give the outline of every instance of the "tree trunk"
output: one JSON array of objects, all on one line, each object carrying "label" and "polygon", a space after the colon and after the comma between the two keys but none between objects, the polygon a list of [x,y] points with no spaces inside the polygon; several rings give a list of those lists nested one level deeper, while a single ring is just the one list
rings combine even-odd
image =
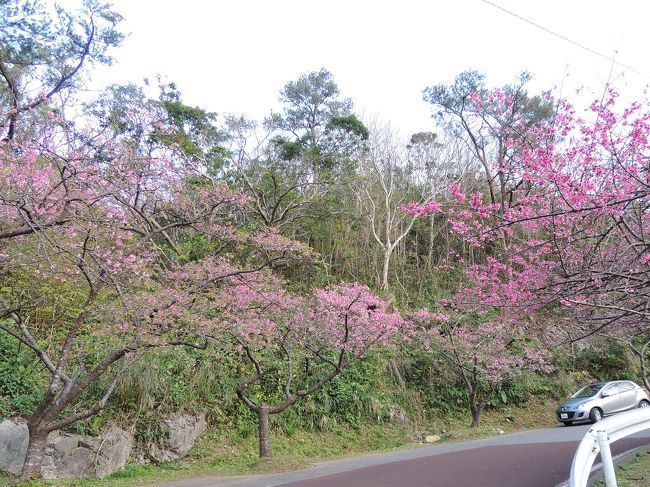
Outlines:
[{"label": "tree trunk", "polygon": [[645,358],[646,349],[650,343],[648,341],[641,350],[636,348],[633,343],[629,342],[628,341],[628,345],[636,356],[639,358],[640,372],[644,386],[650,392],[650,381],[648,377],[647,369],[646,365]]},{"label": "tree trunk", "polygon": [[646,348],[648,344],[647,342],[646,344],[638,355],[640,360],[640,366],[642,378],[646,390],[650,391],[650,382],[648,378],[647,369],[645,359]]},{"label": "tree trunk", "polygon": [[472,416],[472,421],[470,427],[477,427],[479,424],[481,413],[481,408],[477,405],[470,405],[470,408]]},{"label": "tree trunk", "polygon": [[433,272],[433,259],[435,238],[434,231],[435,215],[431,215],[429,218],[429,238],[427,254],[426,258],[425,263],[420,273],[420,278],[418,286],[418,295],[420,295],[422,291],[426,277]]},{"label": "tree trunk", "polygon": [[25,463],[24,463],[20,478],[21,481],[24,481],[41,478],[41,467],[46,448],[48,433],[41,425],[34,426],[28,423],[29,435],[29,440]]},{"label": "tree trunk", "polygon": [[259,453],[261,458],[271,457],[270,435],[269,414],[269,406],[265,405],[261,405],[257,411],[258,417],[258,426],[259,448]]},{"label": "tree trunk", "polygon": [[388,280],[390,260],[392,252],[392,250],[385,250],[384,252],[382,266],[382,272],[381,276],[380,289],[385,291],[388,287]]}]

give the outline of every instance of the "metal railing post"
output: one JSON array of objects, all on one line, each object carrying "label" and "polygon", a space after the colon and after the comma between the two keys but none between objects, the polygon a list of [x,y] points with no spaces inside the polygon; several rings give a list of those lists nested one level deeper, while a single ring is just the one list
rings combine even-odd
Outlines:
[{"label": "metal railing post", "polygon": [[606,484],[607,487],[617,487],[617,484],[614,466],[607,432],[603,430],[599,430],[596,432],[599,445],[601,458]]},{"label": "metal railing post", "polygon": [[650,407],[643,407],[635,410],[623,413],[604,419],[596,424],[585,434],[578,447],[573,459],[569,483],[569,487],[586,487],[596,457],[600,452],[607,487],[617,487],[610,445],[621,439],[650,428]]}]

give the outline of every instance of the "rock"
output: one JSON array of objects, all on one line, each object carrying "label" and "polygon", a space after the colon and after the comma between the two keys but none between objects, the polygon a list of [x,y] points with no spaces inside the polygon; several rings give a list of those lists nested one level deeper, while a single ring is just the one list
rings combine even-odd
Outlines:
[{"label": "rock", "polygon": [[389,417],[389,423],[393,424],[402,425],[406,424],[410,421],[407,415],[403,410],[399,409],[391,409]]},{"label": "rock", "polygon": [[[84,446],[80,446],[79,435],[61,435],[54,443],[49,445],[46,451],[46,458],[49,457],[43,464],[41,470],[44,479],[73,478],[78,478],[91,477],[95,476],[96,468],[95,463],[96,453],[92,450]],[[56,441],[60,439],[63,441]]]},{"label": "rock", "polygon": [[204,415],[197,416],[183,415],[176,418],[163,420],[160,425],[162,436],[157,442],[148,445],[147,451],[147,455],[154,463],[161,463],[175,460],[181,458],[187,454],[194,444],[195,440],[205,431],[207,424]]},{"label": "rock", "polygon": [[102,478],[122,468],[127,464],[133,445],[133,435],[117,427],[113,427],[100,437],[77,435],[64,433],[48,439],[48,445],[42,467],[42,474],[45,479],[96,477]]},{"label": "rock", "polygon": [[[50,433],[41,469],[42,476],[46,479],[96,477],[103,477],[124,467],[129,459],[133,444],[133,436],[120,428],[113,427],[100,437],[86,436],[55,432]],[[29,439],[29,434],[27,426],[24,422],[5,420],[0,423],[0,470],[19,475],[25,460]]]},{"label": "rock", "polygon": [[53,455],[63,455],[68,452],[78,447],[79,443],[79,435],[74,435],[60,434],[53,439],[48,437],[48,442],[51,449]]},{"label": "rock", "polygon": [[152,463],[151,462],[150,458],[147,456],[146,445],[140,444],[136,444],[136,447],[132,455],[132,460],[137,464],[143,465]]},{"label": "rock", "polygon": [[127,464],[133,445],[133,435],[117,427],[113,427],[100,437],[77,435],[64,433],[48,438],[48,445],[42,467],[43,477],[47,479],[96,477],[102,478],[122,468]]},{"label": "rock", "polygon": [[14,474],[19,474],[25,461],[29,438],[29,434],[27,426],[24,422],[17,422],[10,420],[3,420],[0,424],[0,470]]},{"label": "rock", "polygon": [[425,442],[430,443],[434,443],[440,440],[442,438],[438,435],[428,435],[430,436],[425,436]]},{"label": "rock", "polygon": [[[54,432],[48,436],[48,443],[41,470],[43,477],[47,479],[96,477],[103,477],[124,467],[128,461],[133,445],[133,439],[132,435],[121,429],[114,427],[101,437],[85,436]],[[29,439],[29,434],[27,426],[24,422],[5,420],[0,423],[0,470],[19,475],[25,460]]]},{"label": "rock", "polygon": [[111,427],[103,437],[97,456],[96,476],[101,478],[125,467],[128,462],[133,446],[133,436],[129,433],[119,428]]}]

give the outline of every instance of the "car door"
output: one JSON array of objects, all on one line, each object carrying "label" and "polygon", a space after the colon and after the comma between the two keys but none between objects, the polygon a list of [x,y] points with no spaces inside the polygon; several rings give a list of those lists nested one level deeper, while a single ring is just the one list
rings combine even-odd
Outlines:
[{"label": "car door", "polygon": [[607,386],[601,392],[601,402],[604,415],[608,415],[620,411],[624,404],[621,399],[619,385],[615,383]]},{"label": "car door", "polygon": [[635,388],[634,384],[628,381],[623,381],[618,384],[619,386],[622,406],[622,410],[627,410],[632,409],[637,407],[637,400]]}]

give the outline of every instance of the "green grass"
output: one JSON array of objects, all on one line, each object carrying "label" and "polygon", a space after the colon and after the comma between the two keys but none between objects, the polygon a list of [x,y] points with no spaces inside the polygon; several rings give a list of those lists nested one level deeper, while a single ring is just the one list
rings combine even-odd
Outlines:
[{"label": "green grass", "polygon": [[[17,487],[134,487],[191,477],[235,475],[284,471],[304,468],[320,460],[377,452],[418,447],[424,445],[424,437],[428,435],[440,436],[440,443],[464,441],[554,424],[554,403],[531,403],[526,408],[508,407],[499,412],[491,411],[485,413],[478,428],[469,428],[469,414],[450,416],[426,423],[412,423],[405,425],[370,425],[357,428],[342,427],[329,431],[312,432],[299,430],[290,435],[272,432],[271,444],[274,458],[261,460],[258,455],[257,439],[254,435],[242,437],[226,430],[205,432],[185,459],[159,466],[153,465],[132,465],[104,479],[38,481],[13,485]],[[10,482],[5,478],[0,477],[0,485],[6,485]]]},{"label": "green grass", "polygon": [[[616,472],[617,483],[619,487],[644,487],[650,485],[650,450],[645,449],[638,452],[632,461],[618,466]],[[605,487],[605,480],[599,480],[592,485],[595,487]]]}]

